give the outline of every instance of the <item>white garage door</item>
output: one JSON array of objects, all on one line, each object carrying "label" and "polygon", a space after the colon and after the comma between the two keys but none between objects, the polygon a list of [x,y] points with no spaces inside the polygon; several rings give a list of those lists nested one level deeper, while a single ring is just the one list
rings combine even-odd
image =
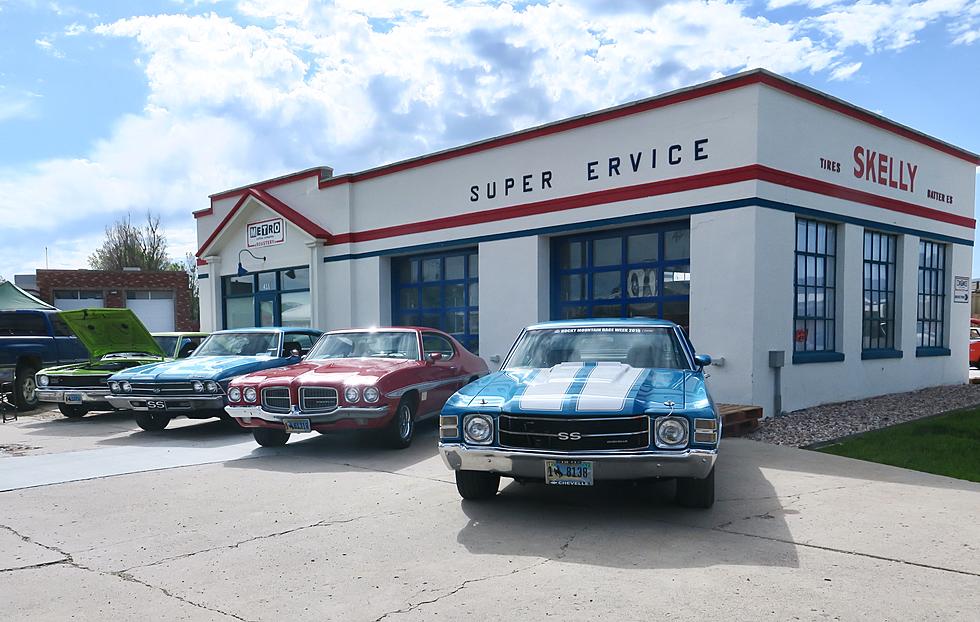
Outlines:
[{"label": "white garage door", "polygon": [[57,309],[65,311],[87,308],[102,308],[104,305],[102,291],[94,290],[54,290],[54,305]]},{"label": "white garage door", "polygon": [[174,310],[174,297],[172,291],[152,291],[128,290],[126,294],[127,306],[135,313],[150,332],[164,332],[173,331],[175,327]]}]

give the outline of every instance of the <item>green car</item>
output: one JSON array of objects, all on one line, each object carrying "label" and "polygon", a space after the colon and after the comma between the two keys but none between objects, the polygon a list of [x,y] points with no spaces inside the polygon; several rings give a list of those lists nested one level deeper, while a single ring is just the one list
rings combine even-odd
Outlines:
[{"label": "green car", "polygon": [[[200,333],[187,333],[188,339],[183,339],[184,333],[166,333],[155,339],[130,309],[82,309],[59,314],[90,353],[89,362],[50,367],[39,371],[36,376],[38,400],[57,403],[62,414],[70,418],[79,418],[91,411],[114,410],[106,399],[108,392],[107,379],[116,372],[136,366],[163,361],[178,354],[182,348],[188,352],[200,342]],[[167,347],[166,352],[160,345]]]},{"label": "green car", "polygon": [[164,353],[167,359],[176,359],[188,357],[203,341],[211,333],[203,332],[158,332],[152,334],[153,338]]}]

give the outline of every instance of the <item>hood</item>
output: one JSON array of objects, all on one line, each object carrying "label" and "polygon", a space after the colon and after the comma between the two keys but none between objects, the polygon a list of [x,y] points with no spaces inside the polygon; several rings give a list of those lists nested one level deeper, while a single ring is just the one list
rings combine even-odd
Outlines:
[{"label": "hood", "polygon": [[550,368],[509,370],[497,372],[466,386],[453,396],[448,405],[459,408],[500,410],[508,413],[620,415],[677,411],[687,408],[700,408],[707,403],[707,394],[700,373],[688,370],[634,368],[624,363],[563,363]]},{"label": "hood", "polygon": [[341,358],[331,359],[308,360],[294,365],[252,373],[244,380],[248,382],[259,382],[278,379],[289,381],[298,380],[303,384],[320,384],[343,383],[355,377],[365,378],[366,383],[375,380],[391,372],[416,365],[418,361],[412,360],[385,358]]},{"label": "hood", "polygon": [[261,356],[200,356],[144,366],[121,372],[113,378],[117,380],[141,381],[220,380],[264,369],[283,366],[292,363],[296,363],[296,359]]},{"label": "hood", "polygon": [[145,357],[137,358],[130,358],[112,358],[93,361],[86,363],[76,363],[46,368],[37,373],[48,375],[111,375],[119,371],[151,363],[160,362],[160,357],[150,358]]},{"label": "hood", "polygon": [[94,359],[99,359],[108,354],[119,353],[145,353],[161,357],[165,355],[145,327],[130,309],[81,309],[73,311],[60,312],[60,316],[88,350]]}]

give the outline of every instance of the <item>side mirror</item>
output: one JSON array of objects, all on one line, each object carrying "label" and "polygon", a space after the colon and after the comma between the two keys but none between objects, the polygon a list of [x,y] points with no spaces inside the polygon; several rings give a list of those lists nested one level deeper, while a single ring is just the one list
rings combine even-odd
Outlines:
[{"label": "side mirror", "polygon": [[426,355],[426,360],[430,363],[434,363],[442,360],[442,354],[438,352],[433,352]]},{"label": "side mirror", "polygon": [[290,351],[290,357],[302,358],[301,357],[301,353],[298,349],[294,349]]},{"label": "side mirror", "polygon": [[694,358],[695,364],[702,368],[706,367],[711,365],[712,361],[711,356],[704,354],[697,354]]}]

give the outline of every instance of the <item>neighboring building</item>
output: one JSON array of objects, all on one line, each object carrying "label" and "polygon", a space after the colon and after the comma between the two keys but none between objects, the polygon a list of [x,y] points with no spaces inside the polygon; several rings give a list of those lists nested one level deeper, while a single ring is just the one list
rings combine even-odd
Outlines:
[{"label": "neighboring building", "polygon": [[781,357],[782,409],[966,381],[969,306],[963,276],[971,273],[975,179],[979,156],[768,72],[756,70],[680,91],[358,173],[334,177],[329,167],[316,168],[212,195],[210,208],[197,212],[202,324],[205,330],[258,324],[309,325],[321,328],[415,323],[442,328],[497,365],[524,325],[552,318],[637,315],[668,318],[686,326],[696,347],[724,363],[710,370],[713,395],[722,402],[762,405],[772,415],[776,372]]},{"label": "neighboring building", "polygon": [[188,276],[184,271],[143,272],[137,271],[56,270],[38,269],[36,273],[36,289],[40,298],[61,310],[107,307],[132,309],[151,332],[180,331],[198,331],[198,323],[192,316],[191,295]]},{"label": "neighboring building", "polygon": [[35,296],[39,294],[37,287],[36,275],[32,274],[14,275],[14,283],[18,288]]}]

